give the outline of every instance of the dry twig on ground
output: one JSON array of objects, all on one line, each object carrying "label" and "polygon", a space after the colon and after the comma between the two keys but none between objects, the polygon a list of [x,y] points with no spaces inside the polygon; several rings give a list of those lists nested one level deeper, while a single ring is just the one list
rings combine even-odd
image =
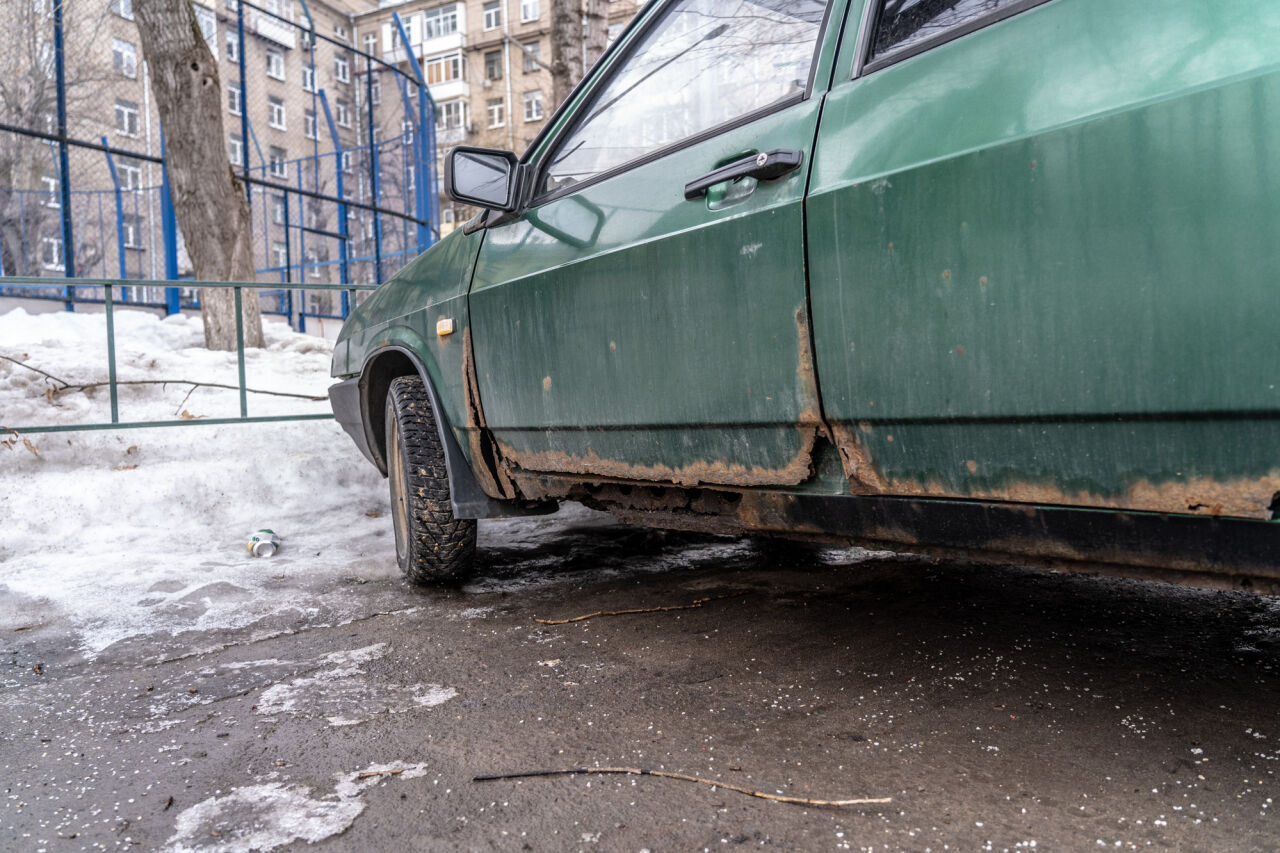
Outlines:
[{"label": "dry twig on ground", "polygon": [[864,798],[833,800],[824,800],[771,794],[713,780],[673,772],[625,767],[598,767],[535,771],[506,774],[474,776],[473,781],[478,782],[564,775],[591,774],[618,774],[661,777],[690,782],[733,791],[750,796],[783,803],[814,806],[835,806],[885,804],[892,802],[892,798]]},{"label": "dry twig on ground", "polygon": [[546,619],[534,618],[536,623],[548,625],[558,625],[587,620],[596,617],[626,615],[701,608],[705,603],[722,599],[740,597],[746,595],[747,590],[734,593],[707,597],[695,600],[691,604],[662,606],[646,608],[636,608],[612,611],[599,611],[579,616],[562,619]]}]

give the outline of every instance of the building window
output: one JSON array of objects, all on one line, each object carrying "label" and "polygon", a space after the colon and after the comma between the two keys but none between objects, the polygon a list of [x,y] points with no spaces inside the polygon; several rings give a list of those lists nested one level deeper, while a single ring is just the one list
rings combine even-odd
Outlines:
[{"label": "building window", "polygon": [[284,101],[278,97],[272,96],[268,98],[268,123],[270,127],[281,130],[286,130],[286,113]]},{"label": "building window", "polygon": [[336,123],[343,127],[351,127],[351,115],[348,103],[338,98],[334,103],[334,112]]},{"label": "building window", "polygon": [[348,58],[344,55],[336,55],[334,59],[334,75],[336,80],[340,82],[346,83],[350,82],[350,66]]},{"label": "building window", "polygon": [[381,103],[381,74],[378,72],[371,72],[372,76],[369,84],[370,88],[370,98],[373,104],[377,105]]},{"label": "building window", "polygon": [[307,139],[318,139],[318,133],[316,117],[316,113],[312,110],[304,110],[304,133]]},{"label": "building window", "polygon": [[320,278],[321,275],[319,251],[313,248],[306,249],[306,262],[308,269],[308,276],[312,278]]},{"label": "building window", "polygon": [[541,59],[540,47],[542,42],[536,40],[531,42],[522,43],[523,63],[523,71],[527,73],[539,71]]},{"label": "building window", "polygon": [[376,47],[377,37],[376,33],[367,33],[362,38],[363,49],[366,54],[373,56],[376,51]]},{"label": "building window", "polygon": [[135,45],[127,41],[114,37],[112,41],[113,61],[113,67],[119,73],[128,78],[137,78],[137,54]]},{"label": "building window", "polygon": [[501,127],[505,125],[505,104],[502,98],[490,99],[487,102],[488,126],[491,128]]},{"label": "building window", "polygon": [[273,48],[266,49],[266,75],[280,81],[285,79],[285,72],[284,55],[280,50]]},{"label": "building window", "polygon": [[110,7],[111,11],[124,19],[132,21],[134,19],[132,0],[111,0]]},{"label": "building window", "polygon": [[288,178],[287,152],[282,148],[272,145],[269,149],[269,172],[272,177],[279,178]]},{"label": "building window", "polygon": [[239,49],[238,34],[234,31],[229,31],[225,40],[226,48],[225,54],[228,62],[238,63],[239,57],[238,47]]},{"label": "building window", "polygon": [[305,64],[302,70],[302,87],[305,92],[315,92],[315,72],[314,65],[310,64]]},{"label": "building window", "polygon": [[121,157],[117,163],[117,173],[121,189],[127,191],[140,189],[142,185],[142,166],[139,161],[129,158]]},{"label": "building window", "polygon": [[41,238],[40,252],[42,264],[45,270],[60,271],[65,270],[61,237],[47,236]]},{"label": "building window", "polygon": [[120,226],[125,248],[139,250],[143,249],[142,238],[142,220],[140,215],[134,214],[126,214],[122,216]]},{"label": "building window", "polygon": [[238,116],[242,114],[242,95],[240,86],[236,83],[227,83],[227,97],[228,109],[231,114]]},{"label": "building window", "polygon": [[437,128],[442,130],[459,129],[465,126],[465,103],[461,98],[443,102],[437,105]]},{"label": "building window", "polygon": [[458,31],[457,4],[449,4],[426,12],[422,14],[423,26],[423,36],[424,40],[452,34]]},{"label": "building window", "polygon": [[502,11],[501,0],[492,0],[483,4],[483,29],[487,31],[502,26]]},{"label": "building window", "polygon": [[526,23],[537,20],[539,16],[539,0],[521,0],[520,6],[521,14],[521,21]]},{"label": "building window", "polygon": [[42,206],[52,208],[57,208],[61,207],[60,189],[59,178],[46,175],[39,178],[44,189],[44,195],[41,201]]},{"label": "building window", "polygon": [[485,72],[485,78],[488,80],[498,80],[502,78],[502,50],[488,51],[484,54]]},{"label": "building window", "polygon": [[262,0],[261,4],[264,10],[271,15],[283,19],[292,20],[293,16],[293,9],[291,0]]},{"label": "building window", "polygon": [[114,107],[115,128],[118,134],[135,137],[139,134],[140,124],[140,117],[138,105],[132,101],[116,100]]},{"label": "building window", "polygon": [[414,123],[411,118],[404,118],[401,123],[402,127],[401,139],[403,145],[408,146],[413,143]]},{"label": "building window", "polygon": [[287,246],[284,241],[272,241],[272,258],[274,267],[283,268],[288,265],[288,257]]},{"label": "building window", "polygon": [[229,141],[229,154],[231,164],[235,166],[242,166],[244,163],[244,150],[242,137],[232,136]]},{"label": "building window", "polygon": [[201,34],[215,59],[218,59],[217,32],[216,15],[208,9],[193,7]]},{"label": "building window", "polygon": [[273,223],[279,225],[284,225],[286,220],[285,211],[285,197],[282,195],[270,195],[271,209],[271,218]]},{"label": "building window", "polygon": [[537,121],[543,119],[542,96],[542,92],[539,90],[524,92],[523,98],[524,116],[524,121]]},{"label": "building window", "polygon": [[337,39],[344,42],[348,41],[348,34],[345,25],[339,24],[335,24],[334,29],[334,34]]},{"label": "building window", "polygon": [[[342,150],[340,158],[342,171],[345,173],[351,173],[353,169],[353,152],[349,150]],[[350,193],[350,187],[347,187],[345,192]]]},{"label": "building window", "polygon": [[426,60],[426,72],[428,85],[457,80],[463,77],[464,64],[461,52],[453,52],[447,54],[431,57]]}]

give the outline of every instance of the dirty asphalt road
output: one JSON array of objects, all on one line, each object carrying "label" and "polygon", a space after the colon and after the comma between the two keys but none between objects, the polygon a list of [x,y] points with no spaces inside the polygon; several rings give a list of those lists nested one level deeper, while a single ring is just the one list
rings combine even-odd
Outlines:
[{"label": "dirty asphalt road", "polygon": [[[1280,765],[1280,602],[1245,595],[765,541],[643,531],[582,511],[482,527],[482,571],[464,591],[423,593],[407,588],[392,571],[366,569],[340,580],[308,578],[304,563],[262,563],[283,606],[274,615],[233,631],[180,630],[174,637],[167,631],[132,637],[93,655],[78,649],[74,627],[36,601],[17,601],[0,586],[0,850],[496,849],[1275,850],[1280,844],[1273,799]],[[893,797],[890,806],[800,807],[666,778],[596,775],[473,783],[473,775],[579,766],[633,766],[688,774],[808,798]],[[554,626],[533,621],[599,611],[686,604],[708,596],[720,597],[699,608],[607,617]],[[209,586],[172,607],[175,632],[212,598],[237,595],[210,570]],[[315,601],[344,585],[354,611],[340,617]]]}]

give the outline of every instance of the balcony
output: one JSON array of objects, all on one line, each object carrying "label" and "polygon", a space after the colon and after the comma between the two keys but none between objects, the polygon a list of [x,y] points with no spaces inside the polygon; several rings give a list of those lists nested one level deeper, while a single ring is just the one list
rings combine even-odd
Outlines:
[{"label": "balcony", "polygon": [[274,17],[260,13],[254,13],[253,27],[255,32],[264,38],[290,49],[295,48],[297,42],[295,28],[279,21]]},{"label": "balcony", "polygon": [[[424,64],[424,57],[454,50],[465,49],[466,43],[465,33],[459,32],[431,39],[420,45],[415,42],[414,49],[415,56],[419,58],[419,63]],[[393,49],[383,51],[382,57],[384,61],[398,65],[402,63],[406,63],[408,58],[402,42],[397,38],[397,46]]]},{"label": "balcony", "polygon": [[429,85],[428,90],[431,96],[437,103],[455,98],[470,96],[470,85],[464,80],[453,80]]},{"label": "balcony", "polygon": [[460,30],[453,33],[429,39],[422,43],[419,53],[420,56],[428,56],[449,51],[465,48],[467,43],[464,32]]},{"label": "balcony", "polygon": [[436,142],[438,147],[452,146],[464,143],[466,141],[467,131],[465,127],[455,127],[457,128],[437,129],[436,134]]}]

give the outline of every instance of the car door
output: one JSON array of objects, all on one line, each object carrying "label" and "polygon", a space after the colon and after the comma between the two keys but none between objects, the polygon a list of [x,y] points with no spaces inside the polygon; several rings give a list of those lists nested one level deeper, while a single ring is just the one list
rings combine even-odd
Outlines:
[{"label": "car door", "polygon": [[1147,3],[1136,0],[964,0],[957,2],[870,0],[859,40],[848,37],[824,111],[811,182],[809,233],[816,352],[825,412],[839,439],[850,476],[866,491],[1270,518],[1279,504],[1280,344],[1273,319],[1279,315],[1280,129],[1280,4],[1259,0]]},{"label": "car door", "polygon": [[[789,485],[806,479],[820,419],[810,351],[804,264],[803,201],[811,147],[836,41],[826,0],[677,0],[652,5],[543,144],[524,159],[537,184],[529,208],[512,220],[488,229],[478,258],[470,298],[472,346],[485,419],[505,458],[523,469],[684,484]],[[743,160],[783,164],[777,172],[723,181],[686,200],[686,183]]]}]

